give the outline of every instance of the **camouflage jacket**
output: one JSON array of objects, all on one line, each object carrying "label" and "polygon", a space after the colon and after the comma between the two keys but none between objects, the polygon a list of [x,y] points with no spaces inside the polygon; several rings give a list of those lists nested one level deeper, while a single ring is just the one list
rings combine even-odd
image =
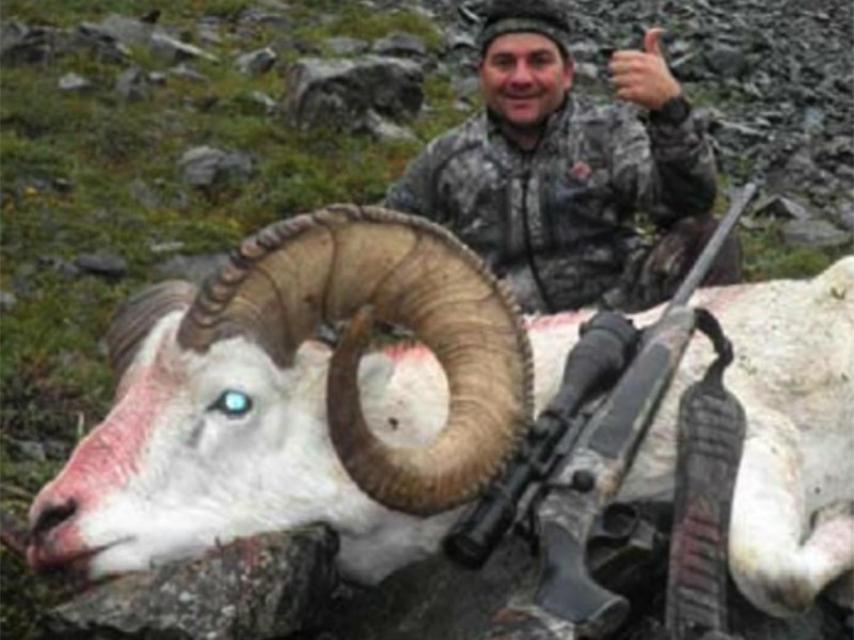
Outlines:
[{"label": "camouflage jacket", "polygon": [[628,105],[588,105],[570,96],[563,107],[550,117],[537,148],[526,153],[503,136],[491,115],[482,112],[434,140],[410,164],[403,177],[389,188],[385,203],[389,208],[419,214],[445,225],[482,256],[498,276],[509,278],[522,306],[528,311],[569,309],[597,303],[605,293],[618,286],[623,272],[645,247],[634,225],[636,211],[643,211],[662,228],[682,217],[709,212],[716,194],[714,158],[710,146],[692,115],[679,125],[652,119],[646,127],[637,116],[638,109]]}]

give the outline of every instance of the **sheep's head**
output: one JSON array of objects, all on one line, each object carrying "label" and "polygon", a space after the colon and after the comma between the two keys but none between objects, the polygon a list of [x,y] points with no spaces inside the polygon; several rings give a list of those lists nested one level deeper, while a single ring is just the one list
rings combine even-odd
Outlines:
[{"label": "sheep's head", "polygon": [[[108,338],[114,365],[121,376],[115,405],[108,417],[83,440],[60,475],[42,490],[31,509],[32,543],[28,554],[34,567],[77,566],[94,576],[149,567],[151,563],[198,552],[222,539],[323,520],[346,527],[355,509],[373,499],[387,509],[421,516],[444,511],[471,499],[497,473],[528,423],[532,407],[531,351],[511,299],[474,256],[438,226],[382,209],[339,206],[272,225],[244,242],[227,265],[198,292],[184,283],[166,283],[133,300],[119,315]],[[375,436],[363,420],[356,380],[361,347],[373,316],[411,328],[445,369],[450,394],[447,425],[433,442],[422,448],[392,447]],[[326,368],[298,347],[324,322],[357,317],[329,366],[328,393],[312,393]],[[333,447],[338,456],[324,455]]]}]

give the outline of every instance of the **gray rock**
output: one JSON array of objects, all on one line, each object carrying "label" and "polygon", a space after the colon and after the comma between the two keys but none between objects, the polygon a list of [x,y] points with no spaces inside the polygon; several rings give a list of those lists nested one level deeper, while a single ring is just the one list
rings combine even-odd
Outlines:
[{"label": "gray rock", "polygon": [[337,56],[348,56],[359,55],[367,52],[370,46],[368,42],[364,40],[348,37],[333,37],[325,40],[324,45],[331,53]]},{"label": "gray rock", "polygon": [[[29,296],[32,291],[31,286],[32,282],[31,279],[39,269],[45,269],[53,271],[69,279],[75,278],[80,275],[81,271],[74,263],[54,255],[39,255],[36,260],[37,262],[37,267],[27,262],[18,269],[12,288],[18,294],[24,296]],[[46,229],[54,230],[56,226],[48,222],[45,226]]]},{"label": "gray rock", "polygon": [[64,461],[68,459],[73,446],[67,442],[58,439],[48,438],[42,442],[43,448],[47,458],[51,460]]},{"label": "gray rock", "polygon": [[209,78],[205,75],[199,72],[189,65],[185,63],[181,63],[169,69],[168,74],[182,79],[200,83],[205,83],[209,82]]},{"label": "gray rock", "polygon": [[163,32],[154,32],[151,37],[150,42],[151,51],[157,56],[171,63],[177,63],[188,60],[202,59],[217,63],[219,60],[216,56],[207,52],[200,48],[181,41]]},{"label": "gray rock", "polygon": [[235,180],[242,182],[249,180],[254,172],[254,163],[249,155],[241,152],[227,151],[207,146],[200,146],[187,150],[178,162],[183,181],[195,187],[209,187],[219,182]]},{"label": "gray rock", "polygon": [[379,140],[386,141],[416,141],[417,139],[414,133],[407,127],[401,126],[371,110],[367,112],[367,127],[371,134]]},{"label": "gray rock", "polygon": [[167,73],[158,71],[153,71],[148,74],[148,79],[151,84],[161,86],[166,84],[167,78]]},{"label": "gray rock", "polygon": [[74,265],[82,272],[105,277],[109,279],[119,279],[127,275],[128,267],[126,260],[120,256],[110,253],[95,253],[93,254],[80,254],[74,261]]},{"label": "gray rock", "polygon": [[16,296],[12,293],[7,291],[0,290],[0,312],[5,313],[13,310],[16,305],[18,301]]},{"label": "gray rock", "polygon": [[259,75],[265,73],[274,67],[279,55],[271,48],[267,47],[262,49],[254,51],[238,56],[235,62],[236,68],[242,73],[248,75]]},{"label": "gray rock", "polygon": [[419,37],[409,33],[403,32],[396,32],[374,42],[371,50],[378,55],[420,60],[427,56],[427,47],[423,40]]},{"label": "gray rock", "polygon": [[85,22],[72,31],[71,46],[72,50],[85,50],[99,61],[121,64],[125,63],[130,57],[130,49],[119,41],[99,25]]},{"label": "gray rock", "polygon": [[814,135],[820,133],[824,129],[826,117],[826,113],[824,110],[817,107],[809,107],[804,111],[803,120],[803,126],[804,132],[810,135]]},{"label": "gray rock", "polygon": [[724,44],[720,44],[713,47],[705,53],[705,60],[710,69],[718,75],[733,78],[737,78],[743,75],[747,68],[748,63],[747,58],[743,51],[739,48]]},{"label": "gray rock", "polygon": [[793,247],[811,247],[815,248],[844,247],[854,242],[854,237],[850,231],[845,231],[824,220],[792,220],[784,226],[783,233],[786,244]]},{"label": "gray rock", "polygon": [[595,64],[584,62],[580,62],[576,64],[576,76],[582,79],[596,81],[599,75],[598,68]]},{"label": "gray rock", "polygon": [[328,60],[313,58],[302,58],[294,67],[289,80],[289,86],[293,87],[285,104],[285,110],[293,125],[305,129],[317,126],[330,127],[353,132],[370,131],[371,110],[384,118],[397,122],[410,120],[417,114],[423,103],[422,72],[419,64],[405,59],[377,56],[366,56],[361,58]]},{"label": "gray rock", "polygon": [[43,64],[52,62],[55,58],[57,47],[57,41],[61,36],[60,30],[47,27],[30,27],[19,22],[11,21],[0,26],[0,63],[12,65],[23,64]]},{"label": "gray rock", "polygon": [[278,103],[273,98],[260,91],[252,91],[249,95],[250,100],[262,107],[267,115],[271,115],[277,111]]},{"label": "gray rock", "polygon": [[7,442],[14,457],[24,460],[43,462],[47,460],[45,449],[41,442],[30,440],[20,440],[8,437]]},{"label": "gray rock", "polygon": [[120,43],[126,46],[147,46],[154,31],[154,26],[150,24],[137,19],[115,14],[111,14],[104,19],[98,26],[102,32],[108,34]]},{"label": "gray rock", "polygon": [[150,95],[150,82],[147,74],[140,68],[135,66],[127,69],[120,74],[116,82],[116,90],[122,98],[128,101],[142,101],[147,99]]},{"label": "gray rock", "polygon": [[844,229],[854,232],[854,202],[850,201],[843,203],[837,207],[831,208],[831,217],[834,222]]},{"label": "gray rock", "polygon": [[70,72],[61,77],[58,82],[58,88],[62,91],[70,93],[81,92],[85,92],[92,88],[92,82],[88,79],[78,74]]},{"label": "gray rock", "polygon": [[135,639],[176,638],[183,640],[259,640],[279,638],[302,631],[318,623],[319,607],[330,595],[338,580],[333,561],[337,548],[337,537],[324,527],[313,527],[288,533],[272,533],[239,540],[213,551],[196,561],[170,564],[145,573],[132,574],[88,591],[71,602],[51,610],[40,623],[45,636],[57,640],[69,640],[82,637]]},{"label": "gray rock", "polygon": [[190,256],[178,255],[155,267],[155,272],[159,279],[169,279],[174,278],[187,280],[199,286],[203,284],[206,278],[227,264],[229,260],[227,253],[218,253],[216,254]]},{"label": "gray rock", "polygon": [[160,255],[160,254],[173,253],[181,250],[185,247],[185,243],[181,241],[167,241],[165,242],[153,243],[149,245],[149,249],[152,253]]},{"label": "gray rock", "polygon": [[468,74],[455,77],[452,80],[452,84],[454,95],[461,99],[470,101],[479,94],[480,82],[478,76],[473,74]]},{"label": "gray rock", "polygon": [[754,215],[759,216],[771,216],[776,218],[780,218],[800,220],[809,220],[813,217],[805,206],[791,199],[778,195],[774,195],[764,200],[757,204],[754,210]]}]

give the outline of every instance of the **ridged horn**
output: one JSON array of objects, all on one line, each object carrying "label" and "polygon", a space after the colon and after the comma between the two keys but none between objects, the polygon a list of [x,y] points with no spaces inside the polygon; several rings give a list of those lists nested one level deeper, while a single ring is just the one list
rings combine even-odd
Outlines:
[{"label": "ridged horn", "polygon": [[[289,366],[300,343],[310,336],[320,321],[332,322],[358,316],[332,360],[328,382],[327,407],[332,441],[345,468],[361,489],[389,508],[417,514],[429,514],[451,508],[474,497],[500,469],[528,425],[533,410],[531,350],[516,307],[506,288],[489,273],[477,257],[443,228],[424,219],[379,208],[339,205],[276,223],[243,242],[220,273],[205,284],[179,328],[179,344],[202,353],[219,339],[244,334],[259,343],[280,366]],[[434,353],[446,373],[450,395],[448,421],[431,445],[417,448],[391,447],[373,434],[363,419],[356,379],[361,346],[373,317],[408,327]]]}]

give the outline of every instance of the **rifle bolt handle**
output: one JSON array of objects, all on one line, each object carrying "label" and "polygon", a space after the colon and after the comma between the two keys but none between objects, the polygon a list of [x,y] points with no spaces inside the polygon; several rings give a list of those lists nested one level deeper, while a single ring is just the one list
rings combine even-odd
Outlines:
[{"label": "rifle bolt handle", "polygon": [[574,472],[571,479],[571,487],[577,491],[584,493],[591,491],[595,486],[596,482],[596,478],[594,473],[587,469],[579,469]]}]

